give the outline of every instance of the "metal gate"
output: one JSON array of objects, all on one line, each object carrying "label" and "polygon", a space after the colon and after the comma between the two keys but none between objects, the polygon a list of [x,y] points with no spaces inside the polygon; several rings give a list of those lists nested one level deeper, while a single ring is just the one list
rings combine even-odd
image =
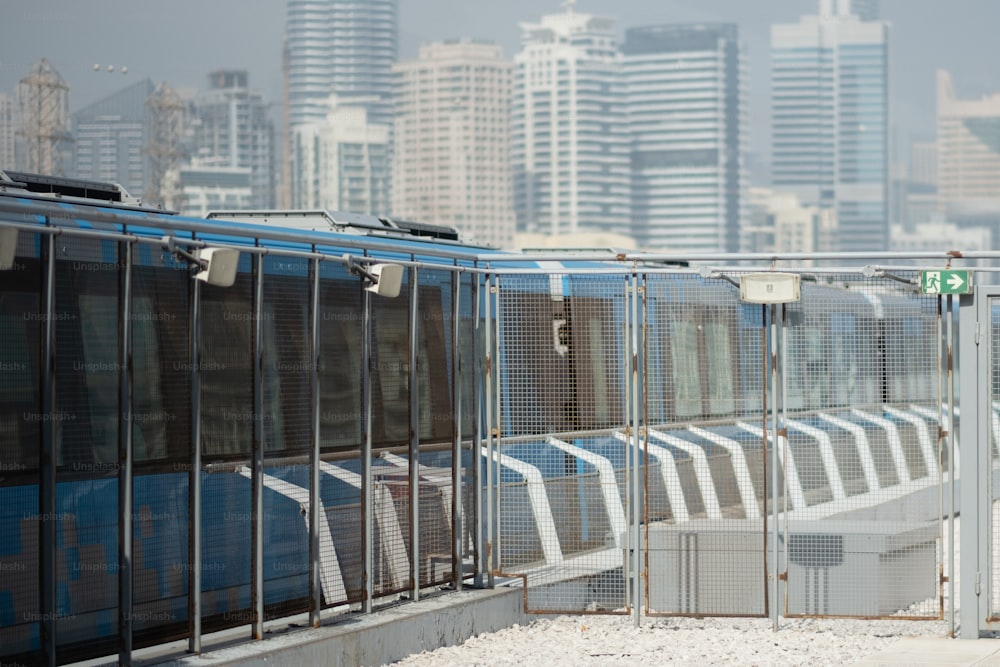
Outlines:
[{"label": "metal gate", "polygon": [[601,272],[560,269],[558,273],[522,273],[494,276],[490,286],[495,325],[487,348],[496,368],[490,379],[495,403],[491,437],[485,453],[498,516],[493,555],[495,572],[518,576],[529,612],[585,612],[731,616],[836,616],[940,618],[943,611],[942,475],[951,469],[940,424],[944,333],[938,299],[917,294],[914,273],[883,276],[831,272],[808,276],[799,302],[775,306],[741,301],[738,272],[701,270]]},{"label": "metal gate", "polygon": [[487,454],[488,478],[494,482],[499,529],[494,537],[494,564],[501,573],[521,576],[525,587],[525,607],[532,612],[565,611],[627,612],[632,608],[626,586],[630,570],[626,553],[636,517],[635,493],[629,491],[635,479],[630,423],[635,403],[629,387],[630,328],[631,278],[621,275],[533,274],[496,277],[489,288],[496,309],[495,348],[489,351],[498,362],[495,383],[498,421],[492,427],[493,440]]},{"label": "metal gate", "polygon": [[962,480],[960,485],[963,529],[961,533],[962,577],[960,584],[961,614],[961,636],[967,639],[979,638],[981,632],[1000,630],[1000,510],[997,500],[1000,495],[1000,458],[997,453],[1000,442],[1000,363],[1000,285],[976,286],[974,294],[962,296],[960,304],[960,358],[962,407],[960,429]]}]

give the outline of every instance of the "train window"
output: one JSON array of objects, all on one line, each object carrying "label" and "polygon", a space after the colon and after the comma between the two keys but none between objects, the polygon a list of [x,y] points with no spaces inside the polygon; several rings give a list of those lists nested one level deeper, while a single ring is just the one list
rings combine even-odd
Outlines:
[{"label": "train window", "polygon": [[160,390],[163,384],[161,374],[159,347],[157,337],[157,329],[159,325],[152,299],[140,297],[132,299],[132,336],[133,378],[133,446],[137,460],[163,459],[167,456],[167,435],[166,430],[168,415],[164,407],[162,394]]},{"label": "train window", "polygon": [[251,270],[251,257],[244,252],[241,256],[235,284],[229,287],[219,287],[205,284],[201,288],[201,331],[199,366],[201,399],[201,433],[202,451],[206,457],[248,456],[252,450],[254,418],[253,365],[254,318],[253,307],[253,274]]},{"label": "train window", "polygon": [[[410,409],[409,400],[409,299],[392,299],[377,299],[372,301],[375,339],[373,346],[376,394],[373,401],[374,433],[377,440],[384,444],[408,442]],[[447,355],[445,344],[442,294],[440,286],[426,285],[419,288],[418,348],[417,373],[419,391],[418,400],[420,437],[424,439],[443,439],[451,434],[449,385]]]},{"label": "train window", "polygon": [[714,415],[730,414],[735,410],[734,383],[733,342],[731,336],[731,329],[727,322],[720,319],[713,319],[706,323],[706,339],[708,366],[709,400],[709,414]]},{"label": "train window", "polygon": [[451,395],[452,378],[450,373],[451,363],[450,347],[447,343],[451,319],[451,287],[450,274],[442,271],[425,271],[421,274],[421,285],[419,291],[418,342],[419,434],[421,439],[442,440],[450,438],[452,434],[453,416]]},{"label": "train window", "polygon": [[827,355],[823,333],[817,329],[810,318],[804,318],[807,322],[802,326],[793,326],[788,329],[789,351],[783,356],[787,365],[788,405],[789,409],[813,409],[823,406],[823,394],[826,388],[828,367]]},{"label": "train window", "polygon": [[33,470],[38,468],[41,427],[41,400],[39,382],[39,362],[42,355],[41,341],[44,333],[44,313],[40,312],[41,304],[40,292],[42,266],[38,259],[25,257],[18,254],[13,269],[0,272],[0,465],[0,477],[10,477],[11,472]]},{"label": "train window", "polygon": [[472,299],[472,275],[466,274],[461,277],[460,300],[459,345],[460,355],[462,431],[463,437],[470,437],[476,428],[475,417],[475,383],[480,376],[475,366],[477,349],[482,349],[483,339],[476,335],[484,333],[484,324],[477,330],[475,326],[477,315]]},{"label": "train window", "polygon": [[264,425],[265,451],[306,452],[311,444],[311,390],[312,362],[310,358],[311,336],[309,317],[310,289],[308,264],[303,260],[269,257],[265,261],[263,325],[264,341],[263,399],[265,416]]},{"label": "train window", "polygon": [[186,270],[161,266],[135,265],[133,269],[132,285],[133,427],[135,460],[151,462],[165,459],[188,460],[191,449],[190,395],[191,381],[189,314],[190,280]]},{"label": "train window", "polygon": [[604,351],[603,320],[595,317],[587,319],[588,347],[588,353],[587,357],[592,377],[594,400],[591,401],[591,410],[586,412],[594,419],[593,426],[611,426],[611,421],[610,409],[613,403],[604,399],[609,396],[608,387],[608,371],[607,364],[609,356]]},{"label": "train window", "polygon": [[702,405],[700,370],[698,366],[698,325],[692,315],[670,320],[670,338],[675,416],[679,418],[701,415]]},{"label": "train window", "polygon": [[363,419],[361,413],[362,363],[362,295],[360,281],[348,275],[344,268],[323,263],[321,267],[320,300],[320,428],[321,448],[327,450],[342,447],[360,447]]},{"label": "train window", "polygon": [[936,343],[938,339],[935,322],[929,319],[907,317],[902,320],[903,335],[895,343],[898,348],[898,362],[894,374],[903,385],[894,398],[897,400],[928,400],[936,398],[937,386],[936,378],[937,356]]},{"label": "train window", "polygon": [[571,430],[575,423],[571,395],[573,384],[563,348],[557,348],[555,327],[561,322],[566,322],[565,301],[554,301],[549,294],[547,277],[517,277],[504,278],[497,317],[499,327],[501,395],[504,433],[511,435]]},{"label": "train window", "polygon": [[101,242],[74,238],[59,249],[60,257],[56,263],[56,300],[54,313],[56,333],[56,412],[53,419],[57,451],[57,465],[74,472],[113,472],[117,463],[119,411],[119,367],[118,362],[119,318],[118,297],[119,271],[116,245],[103,246]]},{"label": "train window", "polygon": [[[594,283],[581,281],[573,284],[574,291],[585,293],[572,298],[571,307],[572,352],[569,357],[575,365],[576,397],[578,421],[577,428],[584,429],[609,428],[620,424],[622,409],[620,368],[617,364],[623,354],[617,347],[619,340],[615,333],[615,313],[625,307],[620,297],[609,297],[609,284],[605,281]],[[588,296],[595,293],[600,296]]]},{"label": "train window", "polygon": [[[375,376],[377,391],[373,401],[373,426],[377,440],[386,443],[404,443],[408,441],[409,425],[409,317],[408,298],[390,299],[372,299],[375,340],[373,346]],[[405,286],[400,295],[409,294]]]}]

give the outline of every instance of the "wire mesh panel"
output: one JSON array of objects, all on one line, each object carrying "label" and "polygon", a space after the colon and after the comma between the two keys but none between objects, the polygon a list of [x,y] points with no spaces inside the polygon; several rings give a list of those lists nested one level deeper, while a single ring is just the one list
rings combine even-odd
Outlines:
[{"label": "wire mesh panel", "polygon": [[[398,299],[373,299],[371,303],[373,314],[372,348],[373,360],[373,440],[376,451],[391,448],[401,452],[409,445],[410,429],[410,325],[412,269],[406,269]],[[375,483],[373,500],[375,516],[374,530],[372,589],[375,597],[406,591],[411,585],[409,568],[410,488],[408,475],[393,463],[376,455],[372,465]]]},{"label": "wire mesh panel", "polygon": [[133,371],[132,390],[132,436],[135,461],[133,535],[133,598],[132,621],[136,645],[154,644],[187,629],[190,562],[188,557],[189,517],[188,493],[191,452],[191,382],[189,304],[191,281],[185,267],[174,262],[168,254],[133,252],[131,321]]},{"label": "wire mesh panel", "polygon": [[266,256],[262,261],[265,274],[261,315],[264,359],[262,373],[263,409],[263,431],[265,455],[263,509],[265,547],[263,565],[265,615],[270,617],[290,614],[308,610],[310,595],[308,494],[310,475],[309,454],[312,443],[312,341],[310,320],[311,296],[310,268],[307,260]]},{"label": "wire mesh panel", "polygon": [[241,473],[251,458],[255,418],[254,401],[254,276],[249,255],[241,254],[235,284],[230,287],[202,286],[199,371],[201,399],[200,420],[202,454],[201,597],[204,630],[251,624],[254,619],[251,604],[251,521],[252,517],[251,478]]},{"label": "wire mesh panel", "polygon": [[40,521],[57,520],[57,589],[65,591],[64,602],[55,620],[59,656],[65,659],[75,655],[86,655],[87,644],[118,631],[118,504],[119,361],[119,245],[112,242],[72,239],[59,247],[56,265],[56,399],[58,418],[56,432],[57,458],[56,517],[40,517]]},{"label": "wire mesh panel", "polygon": [[740,304],[736,288],[722,280],[708,280],[691,273],[656,273],[645,276],[645,312],[644,381],[648,427],[644,483],[647,512],[667,506],[671,511],[648,516],[642,531],[646,573],[646,612],[651,615],[674,614],[756,615],[765,613],[764,512],[769,470],[763,438],[753,430],[760,428],[764,397],[763,315],[760,307]]},{"label": "wire mesh panel", "polygon": [[624,611],[628,609],[624,555],[629,536],[628,519],[631,508],[623,486],[628,479],[623,433],[626,421],[626,275],[545,275],[504,276],[500,283],[498,312],[501,438],[495,463],[499,514],[499,567],[503,572],[524,574],[529,611]]},{"label": "wire mesh panel", "polygon": [[419,452],[417,477],[419,481],[419,553],[416,554],[420,586],[443,584],[452,580],[452,500],[454,492],[452,480],[452,444],[455,422],[451,387],[457,378],[451,371],[452,360],[450,340],[452,332],[453,302],[451,272],[443,270],[422,270],[419,275],[420,290],[418,295],[417,340],[418,414]]},{"label": "wire mesh panel", "polygon": [[[785,615],[939,618],[941,603],[938,581],[941,528],[939,503],[941,468],[933,417],[941,413],[937,400],[939,335],[936,297],[921,296],[901,283],[912,277],[901,273],[895,281],[842,274],[803,284],[801,302],[787,305],[781,335],[784,348],[780,356],[787,392],[782,410],[788,435],[778,439],[779,453],[783,456],[787,505],[778,506],[780,567],[787,573]],[[892,505],[891,514],[877,508]]]},{"label": "wire mesh panel", "polygon": [[319,526],[330,538],[320,540],[320,566],[324,573],[322,599],[325,607],[361,601],[364,597],[360,457],[364,421],[362,413],[363,315],[360,283],[341,265],[325,262],[320,264],[320,365],[319,369],[321,462],[320,467],[320,498],[323,508]]}]

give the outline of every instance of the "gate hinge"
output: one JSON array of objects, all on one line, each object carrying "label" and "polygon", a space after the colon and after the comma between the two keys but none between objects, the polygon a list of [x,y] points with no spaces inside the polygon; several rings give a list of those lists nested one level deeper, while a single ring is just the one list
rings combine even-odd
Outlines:
[{"label": "gate hinge", "polygon": [[980,324],[977,320],[974,331],[974,340],[976,345],[980,345]]},{"label": "gate hinge", "polygon": [[981,571],[976,571],[975,593],[977,596],[981,595]]},{"label": "gate hinge", "polygon": [[788,574],[787,570],[783,572],[778,574],[778,580],[781,581],[787,582],[788,578]]}]

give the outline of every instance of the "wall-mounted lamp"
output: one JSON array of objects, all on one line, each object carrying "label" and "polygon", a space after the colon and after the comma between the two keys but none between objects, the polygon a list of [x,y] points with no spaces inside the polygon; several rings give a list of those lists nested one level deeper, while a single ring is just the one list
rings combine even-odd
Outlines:
[{"label": "wall-mounted lamp", "polygon": [[0,270],[9,270],[13,268],[18,238],[18,230],[14,228],[0,228]]},{"label": "wall-mounted lamp", "polygon": [[236,276],[240,254],[238,250],[229,248],[209,248],[197,249],[194,254],[176,245],[176,239],[169,236],[164,236],[162,242],[167,251],[186,260],[191,264],[198,267],[200,271],[194,274],[195,278],[213,286],[228,287],[234,284]]},{"label": "wall-mounted lamp", "polygon": [[772,272],[764,272],[762,273],[748,274],[740,276],[740,298],[745,302],[763,304],[771,304],[795,302],[801,300],[801,279],[799,275],[795,274]]},{"label": "wall-mounted lamp", "polygon": [[397,264],[362,264],[355,260],[349,255],[345,256],[349,270],[352,274],[362,276],[365,289],[381,296],[392,298],[399,296],[404,266]]}]

